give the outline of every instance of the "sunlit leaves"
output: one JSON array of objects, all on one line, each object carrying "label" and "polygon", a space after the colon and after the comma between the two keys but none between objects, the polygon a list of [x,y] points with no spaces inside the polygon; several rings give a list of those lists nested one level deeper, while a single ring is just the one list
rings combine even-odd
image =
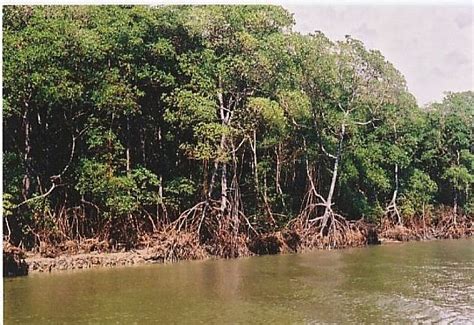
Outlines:
[{"label": "sunlit leaves", "polygon": [[[466,209],[472,205],[473,147],[473,92],[448,93],[442,102],[420,109],[407,89],[403,76],[379,51],[367,49],[362,42],[350,37],[336,43],[320,32],[308,35],[291,32],[292,15],[279,6],[23,6],[4,8],[4,116],[4,186],[10,202],[22,202],[24,184],[30,183],[29,197],[41,195],[56,181],[65,185],[34,205],[37,216],[65,205],[69,208],[86,205],[101,217],[116,218],[130,214],[138,216],[164,211],[162,204],[172,208],[171,217],[195,204],[208,189],[213,174],[214,199],[221,186],[225,166],[229,192],[241,194],[243,211],[258,218],[272,211],[286,221],[299,213],[311,176],[319,193],[327,193],[331,185],[336,155],[339,163],[333,203],[335,210],[347,217],[377,217],[396,192],[407,211],[419,212],[424,203],[453,204],[455,195],[460,206]],[[26,225],[31,216],[25,212],[23,216]]]},{"label": "sunlit leaves", "polygon": [[104,211],[112,212],[112,215],[117,214],[137,213],[142,206],[151,205],[157,205],[159,197],[156,188],[159,184],[157,176],[150,171],[142,167],[132,170],[130,174],[119,174],[116,169],[111,169],[109,165],[95,160],[83,159],[81,163],[80,173],[78,177],[76,188],[82,195],[93,195],[97,204],[100,204]]}]

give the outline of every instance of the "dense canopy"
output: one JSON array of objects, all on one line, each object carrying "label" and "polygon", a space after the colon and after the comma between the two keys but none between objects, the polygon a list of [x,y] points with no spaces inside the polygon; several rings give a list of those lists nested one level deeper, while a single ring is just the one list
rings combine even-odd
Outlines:
[{"label": "dense canopy", "polygon": [[377,51],[367,49],[361,41],[349,37],[336,43],[321,33],[306,35],[292,32],[293,16],[279,6],[5,6],[3,10],[3,186],[4,232],[14,244],[32,248],[44,241],[57,242],[95,237],[135,245],[141,235],[171,228],[197,233],[201,242],[231,241],[231,246],[251,236],[283,229],[297,220],[327,236],[341,230],[348,220],[361,219],[377,223],[384,217],[401,224],[416,218],[423,218],[442,206],[452,206],[455,215],[473,215],[474,205],[472,190],[474,179],[474,92],[448,93],[443,101],[423,108],[418,107],[400,72]]}]

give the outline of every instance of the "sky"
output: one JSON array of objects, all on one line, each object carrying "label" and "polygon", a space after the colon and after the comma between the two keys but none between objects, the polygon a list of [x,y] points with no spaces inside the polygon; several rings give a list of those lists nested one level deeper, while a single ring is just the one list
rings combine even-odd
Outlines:
[{"label": "sky", "polygon": [[364,42],[367,48],[379,50],[406,78],[408,87],[420,105],[442,100],[445,91],[459,91],[474,90],[474,72],[473,68],[474,46],[474,5],[418,5],[372,5],[368,4],[337,6],[321,5],[288,5],[282,5],[293,14],[296,21],[294,30],[304,33],[321,31],[332,40],[342,40],[347,34]]}]

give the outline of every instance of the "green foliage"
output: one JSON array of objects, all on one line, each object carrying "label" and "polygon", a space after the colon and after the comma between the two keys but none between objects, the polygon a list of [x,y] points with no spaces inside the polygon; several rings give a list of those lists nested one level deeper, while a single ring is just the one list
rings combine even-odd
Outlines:
[{"label": "green foliage", "polygon": [[278,99],[281,105],[284,109],[289,118],[297,122],[301,123],[310,118],[311,116],[311,104],[309,99],[305,93],[300,91],[283,91],[278,94]]},{"label": "green foliage", "polygon": [[24,167],[23,162],[19,154],[15,152],[5,152],[3,156],[3,189],[4,193],[10,193],[11,196],[18,198],[21,194],[21,190],[23,177]]},{"label": "green foliage", "polygon": [[84,159],[81,162],[76,189],[80,194],[89,198],[101,206],[105,216],[121,215],[139,212],[141,208],[158,204],[160,199],[155,189],[159,184],[158,178],[155,174],[143,167],[139,167],[124,175],[118,173],[108,165],[94,160]]},{"label": "green foliage", "polygon": [[178,209],[184,205],[189,204],[195,194],[197,187],[195,183],[190,179],[182,177],[178,177],[168,182],[165,188],[165,196],[164,201],[170,206],[176,209]]},{"label": "green foliage", "polygon": [[[4,215],[15,215],[17,240],[23,239],[23,230],[41,224],[55,229],[56,217],[67,210],[68,218],[82,210],[84,235],[100,231],[101,223],[94,218],[116,221],[131,216],[146,223],[144,215],[170,221],[205,198],[216,201],[226,195],[231,207],[251,216],[259,224],[265,224],[270,213],[282,224],[300,213],[312,178],[319,194],[326,198],[332,188],[333,208],[346,217],[378,220],[395,193],[404,213],[411,216],[430,205],[457,204],[470,214],[473,210],[474,155],[473,151],[474,97],[472,92],[448,93],[442,102],[421,109],[408,91],[403,75],[378,51],[366,49],[361,41],[349,37],[334,43],[322,33],[303,35],[290,30],[294,22],[291,13],[277,6],[5,6],[3,10],[4,104],[3,111],[4,143],[3,159]],[[52,193],[16,208],[23,201],[48,192],[52,188]]]},{"label": "green foliage", "polygon": [[420,170],[416,169],[411,176],[408,181],[407,189],[404,194],[402,209],[405,214],[409,216],[415,213],[419,213],[423,212],[426,207],[431,203],[438,188],[435,182],[431,179],[429,175]]},{"label": "green foliage", "polygon": [[474,180],[474,175],[469,173],[468,169],[463,166],[455,166],[448,168],[445,172],[443,176],[446,180],[452,184],[455,190],[462,191],[468,188],[473,184]]},{"label": "green foliage", "polygon": [[15,204],[11,201],[13,200],[13,196],[10,194],[6,192],[4,192],[3,195],[3,206],[2,213],[4,218],[8,217],[14,214]]}]

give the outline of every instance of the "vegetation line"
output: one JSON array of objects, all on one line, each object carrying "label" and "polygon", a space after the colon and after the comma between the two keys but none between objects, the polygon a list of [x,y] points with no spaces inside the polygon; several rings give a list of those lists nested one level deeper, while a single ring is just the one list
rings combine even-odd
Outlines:
[{"label": "vegetation line", "polygon": [[447,93],[444,101],[420,108],[407,88],[404,76],[377,50],[367,50],[362,42],[349,36],[342,41],[332,41],[320,32],[306,36],[292,31],[293,16],[279,6],[3,6],[3,131],[3,211],[4,243],[48,257],[78,251],[116,251],[154,247],[167,260],[205,256],[231,257],[315,247],[334,248],[365,244],[374,226],[387,236],[417,238],[471,236],[473,227],[474,141],[474,92]]}]

